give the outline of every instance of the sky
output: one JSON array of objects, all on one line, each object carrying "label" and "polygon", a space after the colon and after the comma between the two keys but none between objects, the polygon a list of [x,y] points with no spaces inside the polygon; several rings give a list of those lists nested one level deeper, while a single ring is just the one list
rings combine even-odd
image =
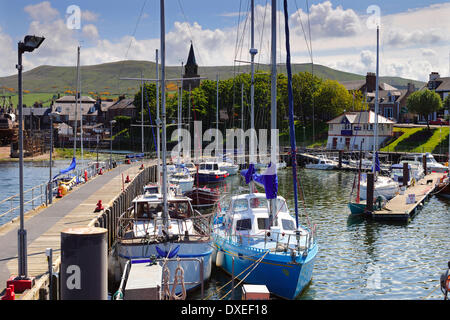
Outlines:
[{"label": "sky", "polygon": [[[376,70],[376,24],[380,25],[380,76],[395,76],[424,81],[428,81],[428,75],[434,71],[449,77],[450,43],[450,2],[427,0],[361,0],[357,1],[343,0],[288,0],[292,62],[320,64],[340,70],[364,75]],[[25,0],[0,0],[0,77],[16,74],[17,44],[27,34],[43,35],[46,39],[38,50],[24,55],[24,66],[26,71],[41,65],[76,66],[76,47],[81,44],[81,65],[90,65],[125,60],[138,60],[155,61],[155,50],[160,47],[159,35],[160,31],[159,0],[96,1],[74,0],[31,1]],[[194,46],[197,62],[201,66],[235,65],[235,60],[250,61],[249,0],[166,0],[165,10],[166,38],[166,64],[173,66],[186,61],[191,40]],[[270,63],[270,30],[271,0],[255,0],[255,47],[258,51],[255,62]],[[285,51],[284,20],[281,0],[277,0],[277,62],[284,63],[286,58]]]}]

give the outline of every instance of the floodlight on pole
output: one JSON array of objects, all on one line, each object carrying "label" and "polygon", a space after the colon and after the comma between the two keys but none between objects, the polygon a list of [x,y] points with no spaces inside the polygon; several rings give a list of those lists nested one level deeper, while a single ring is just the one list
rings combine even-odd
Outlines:
[{"label": "floodlight on pole", "polygon": [[14,284],[17,292],[21,292],[32,287],[34,283],[34,278],[32,279],[28,278],[27,267],[27,233],[24,227],[24,196],[23,173],[23,99],[22,76],[23,67],[22,62],[22,55],[26,52],[32,52],[36,49],[39,48],[45,39],[44,37],[40,37],[28,35],[23,39],[25,40],[18,43],[18,63],[16,67],[18,70],[18,91],[19,97],[18,101],[19,117],[19,174],[20,196],[20,226],[18,232],[18,276],[9,280],[7,285]]}]

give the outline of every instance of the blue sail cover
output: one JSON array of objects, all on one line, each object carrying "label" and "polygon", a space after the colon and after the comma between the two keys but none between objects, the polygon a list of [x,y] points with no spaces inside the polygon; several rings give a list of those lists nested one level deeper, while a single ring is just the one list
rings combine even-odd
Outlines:
[{"label": "blue sail cover", "polygon": [[271,163],[270,163],[266,171],[262,174],[257,174],[253,164],[250,164],[249,168],[241,171],[241,175],[245,178],[246,184],[249,184],[252,180],[264,186],[265,191],[267,199],[274,199],[277,197],[278,185],[278,180],[276,171],[273,169],[277,167]]},{"label": "blue sail cover", "polygon": [[290,140],[291,147],[292,167],[293,176],[294,196],[296,227],[298,228],[299,224],[298,219],[298,199],[297,174],[296,151],[295,131],[294,114],[293,92],[292,83],[291,56],[290,51],[289,26],[288,21],[289,19],[287,3],[287,0],[284,0],[284,15],[285,21],[286,55],[286,64],[288,79],[288,100],[289,118]]},{"label": "blue sail cover", "polygon": [[378,154],[378,152],[376,152],[375,155],[375,171],[372,165],[372,172],[379,172],[381,171],[379,159]]},{"label": "blue sail cover", "polygon": [[250,164],[248,169],[241,170],[241,175],[245,178],[246,184],[249,184],[253,179],[253,174],[257,173],[256,172],[255,168],[253,164]]},{"label": "blue sail cover", "polygon": [[54,179],[59,176],[63,174],[67,173],[75,169],[76,165],[76,159],[77,158],[73,157],[71,164],[68,168],[61,170],[60,170],[59,174],[58,174],[52,178]]}]

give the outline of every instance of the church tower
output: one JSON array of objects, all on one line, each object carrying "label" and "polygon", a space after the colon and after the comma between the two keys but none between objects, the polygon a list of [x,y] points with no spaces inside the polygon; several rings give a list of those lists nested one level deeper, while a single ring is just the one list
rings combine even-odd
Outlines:
[{"label": "church tower", "polygon": [[[185,72],[183,76],[183,78],[191,78],[200,77],[198,74],[198,66],[196,62],[195,57],[193,46],[191,41],[191,44],[187,62],[185,66]],[[183,90],[187,91],[192,90],[195,88],[199,87],[200,83],[200,79],[194,79],[190,80],[184,80],[183,83]]]}]

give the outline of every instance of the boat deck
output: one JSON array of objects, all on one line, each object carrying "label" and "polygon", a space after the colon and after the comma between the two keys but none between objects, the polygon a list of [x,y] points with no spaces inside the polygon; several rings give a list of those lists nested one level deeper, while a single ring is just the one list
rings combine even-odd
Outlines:
[{"label": "boat deck", "polygon": [[[399,194],[390,200],[382,210],[377,210],[371,213],[372,218],[380,220],[407,220],[415,214],[417,210],[421,208],[423,204],[432,194],[436,187],[436,183],[443,177],[445,173],[440,173],[432,172],[411,186],[406,189],[403,194]],[[414,195],[414,202],[408,200],[410,195]]]}]

